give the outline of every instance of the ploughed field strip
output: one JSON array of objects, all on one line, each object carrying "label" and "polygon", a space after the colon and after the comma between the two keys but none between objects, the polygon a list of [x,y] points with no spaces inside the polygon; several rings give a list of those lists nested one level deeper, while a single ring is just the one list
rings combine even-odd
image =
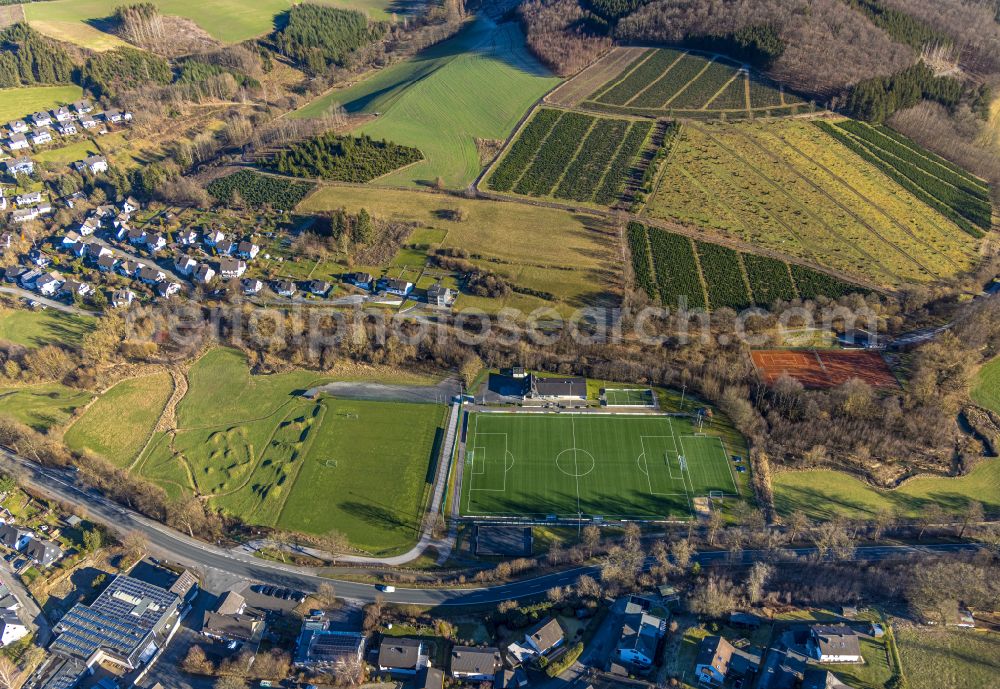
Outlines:
[{"label": "ploughed field strip", "polygon": [[615,203],[624,192],[628,179],[635,174],[642,161],[640,155],[649,142],[654,122],[600,117],[577,112],[540,108],[523,128],[487,181],[488,188],[494,191],[524,195],[549,197],[607,205]]},{"label": "ploughed field strip", "polygon": [[581,108],[601,112],[647,116],[672,116],[702,119],[739,119],[754,116],[769,115],[774,116],[795,114],[807,107],[803,101],[740,64],[720,55],[710,55],[675,49],[648,49],[640,53],[617,74],[578,103]]},{"label": "ploughed field strip", "polygon": [[466,418],[462,511],[467,516],[520,517],[543,518],[550,516],[652,519],[690,518],[693,498],[712,495],[738,496],[739,491],[720,437],[698,433],[688,417],[577,414],[473,413]]},{"label": "ploughed field strip", "polygon": [[785,374],[809,388],[826,388],[836,386],[856,377],[874,387],[897,387],[898,383],[880,354],[872,351],[844,350],[753,350],[751,356],[754,365],[765,384],[772,385]]}]

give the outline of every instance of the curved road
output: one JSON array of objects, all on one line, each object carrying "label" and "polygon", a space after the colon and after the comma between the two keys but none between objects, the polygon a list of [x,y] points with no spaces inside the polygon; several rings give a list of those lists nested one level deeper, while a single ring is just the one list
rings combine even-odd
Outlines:
[{"label": "curved road", "polygon": [[[474,588],[435,588],[424,589],[400,588],[389,594],[380,594],[374,585],[341,580],[322,575],[319,569],[298,567],[257,559],[247,553],[227,550],[192,538],[122,507],[92,489],[84,489],[76,485],[74,471],[47,468],[23,458],[4,448],[0,448],[0,469],[16,474],[25,486],[38,493],[77,507],[93,521],[100,522],[120,533],[139,532],[146,538],[151,552],[193,569],[212,570],[247,579],[312,591],[323,583],[333,583],[338,597],[370,601],[381,595],[387,602],[423,605],[473,605],[539,597],[552,587],[572,585],[580,575],[599,575],[599,566],[588,565],[502,585]],[[977,546],[969,544],[938,544],[922,546],[878,546],[857,548],[856,560],[874,561],[910,554],[975,551]],[[700,552],[696,559],[704,565],[732,562],[728,551]],[[772,557],[768,552],[747,550],[741,553],[740,562],[747,563]],[[800,557],[814,553],[815,549],[803,548],[790,551]]]}]

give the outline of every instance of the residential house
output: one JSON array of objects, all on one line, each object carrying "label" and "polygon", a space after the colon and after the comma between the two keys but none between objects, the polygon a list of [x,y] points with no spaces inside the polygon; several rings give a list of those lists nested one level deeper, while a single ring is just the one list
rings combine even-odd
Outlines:
[{"label": "residential house", "polygon": [[37,204],[42,201],[42,194],[38,191],[28,193],[19,195],[14,199],[17,206],[27,206]]},{"label": "residential house", "polygon": [[804,677],[807,666],[808,658],[798,652],[785,648],[772,648],[768,650],[758,676],[756,689],[798,689]]},{"label": "residential house", "polygon": [[98,126],[98,122],[89,114],[81,114],[79,118],[80,125],[87,130],[92,129]]},{"label": "residential house", "polygon": [[848,685],[844,683],[832,673],[827,670],[816,668],[810,668],[806,670],[802,683],[801,689],[851,689]]},{"label": "residential house", "polygon": [[232,254],[235,246],[234,242],[228,239],[224,239],[216,243],[215,248],[216,254],[220,256],[228,256]]},{"label": "residential house", "polygon": [[307,283],[307,289],[309,293],[317,296],[324,297],[329,293],[331,286],[327,281],[314,280]]},{"label": "residential house", "polygon": [[198,234],[195,230],[188,228],[190,229],[179,230],[175,236],[177,243],[183,246],[190,246],[196,244],[198,240]]},{"label": "residential house", "polygon": [[76,231],[82,236],[88,236],[94,233],[99,229],[101,224],[99,218],[91,215],[79,224]]},{"label": "residential house", "polygon": [[493,689],[524,689],[529,683],[527,675],[523,667],[518,666],[512,669],[506,668],[502,668],[497,671],[493,680]]},{"label": "residential house", "polygon": [[47,128],[40,128],[32,131],[30,138],[31,138],[32,145],[37,146],[47,144],[53,141],[51,130]]},{"label": "residential house", "polygon": [[109,217],[115,214],[115,207],[111,204],[104,204],[95,208],[93,212],[98,218],[104,218]]},{"label": "residential house", "polygon": [[65,106],[61,106],[49,112],[56,122],[67,122],[73,120],[73,116],[69,108]]},{"label": "residential house", "polygon": [[264,287],[263,283],[257,279],[250,278],[242,280],[241,285],[244,294],[248,296],[253,296],[259,293]]},{"label": "residential house", "polygon": [[50,566],[62,558],[63,552],[59,546],[52,542],[32,537],[28,542],[24,550],[26,556],[39,567],[45,568]]},{"label": "residential house", "polygon": [[22,288],[32,290],[35,288],[37,280],[43,275],[43,271],[35,269],[22,273],[17,280]]},{"label": "residential house", "polygon": [[194,273],[193,278],[195,282],[202,284],[207,284],[215,277],[216,271],[207,264],[202,263],[198,266]]},{"label": "residential house", "polygon": [[18,209],[13,212],[11,216],[13,222],[18,223],[28,222],[36,219],[40,216],[37,208],[25,208],[23,209]]},{"label": "residential house", "polygon": [[90,101],[85,99],[82,99],[78,101],[73,103],[72,107],[75,112],[79,114],[84,114],[89,113],[93,111],[93,107]]},{"label": "residential house", "polygon": [[132,120],[132,113],[128,111],[124,111],[114,108],[105,111],[104,116],[106,121],[113,123],[120,123]]},{"label": "residential house", "polygon": [[64,123],[60,123],[56,125],[56,131],[62,136],[72,136],[78,133],[77,125],[72,122],[66,122]]},{"label": "residential house", "polygon": [[56,294],[63,282],[62,276],[55,272],[50,272],[38,278],[35,284],[35,288],[42,296],[52,296]]},{"label": "residential house", "polygon": [[8,203],[7,198],[4,196],[2,188],[0,188],[0,210],[6,210]]},{"label": "residential house", "polygon": [[164,299],[168,299],[179,292],[181,288],[181,284],[170,281],[162,281],[157,283],[156,288],[157,294]]},{"label": "residential house", "polygon": [[29,630],[26,625],[22,622],[16,612],[7,610],[0,613],[0,647],[6,647],[20,640],[29,634]]},{"label": "residential house", "polygon": [[361,662],[365,643],[365,636],[357,631],[331,629],[331,622],[323,612],[316,612],[304,618],[300,634],[297,640],[294,661],[295,666],[316,671],[332,670],[341,662]]},{"label": "residential house", "polygon": [[205,233],[204,242],[208,247],[214,247],[225,239],[225,234],[220,230],[210,230]]},{"label": "residential house", "polygon": [[137,277],[144,283],[148,285],[154,285],[165,280],[167,276],[161,271],[155,267],[143,265],[139,270]]},{"label": "residential house", "polygon": [[354,273],[349,273],[344,276],[344,281],[352,285],[366,290],[370,290],[372,286],[374,278],[371,274],[364,272],[352,272]]},{"label": "residential house", "polygon": [[244,261],[229,257],[223,257],[219,263],[219,275],[225,280],[239,278],[246,272],[246,264]]},{"label": "residential house", "polygon": [[121,206],[121,210],[126,213],[129,214],[133,213],[137,211],[141,208],[140,202],[133,197],[129,196],[122,202]]},{"label": "residential house", "polygon": [[174,268],[177,273],[184,275],[191,275],[198,265],[197,261],[193,258],[186,255],[182,254],[177,256],[174,262]]},{"label": "residential house", "polygon": [[545,656],[555,649],[562,645],[565,640],[565,633],[558,621],[553,618],[545,618],[525,634],[525,643],[539,656]]},{"label": "residential house", "polygon": [[95,242],[89,242],[87,254],[88,259],[96,264],[104,257],[109,257],[113,256],[113,252],[108,248]]},{"label": "residential house", "polygon": [[121,275],[131,278],[135,276],[136,274],[143,266],[132,260],[126,259],[118,265],[118,270]]},{"label": "residential house", "polygon": [[130,228],[126,236],[128,242],[133,245],[142,245],[147,243],[147,233],[142,228]]},{"label": "residential house", "polygon": [[860,642],[857,633],[846,625],[813,625],[810,629],[810,634],[807,647],[811,656],[822,663],[859,663],[863,661],[860,649]]},{"label": "residential house", "polygon": [[501,666],[501,659],[499,649],[492,647],[477,647],[453,646],[450,656],[450,674],[454,679],[469,681],[488,681],[492,680],[496,672]]},{"label": "residential house", "polygon": [[131,229],[127,224],[123,224],[118,226],[115,232],[115,238],[119,241],[125,241],[128,239],[129,233]]},{"label": "residential house", "polygon": [[666,633],[666,621],[648,613],[638,604],[630,601],[626,606],[624,618],[616,650],[616,657],[623,662],[644,668],[650,667],[654,662],[657,648],[660,640]]},{"label": "residential house", "polygon": [[27,271],[26,267],[19,265],[14,265],[6,268],[4,272],[4,280],[9,283],[17,282]]},{"label": "residential house", "polygon": [[414,675],[420,670],[430,665],[428,649],[422,640],[402,637],[385,637],[380,644],[377,663],[380,671],[408,675]]},{"label": "residential house", "polygon": [[10,121],[7,126],[14,133],[24,133],[28,132],[30,128],[28,124],[23,120],[18,120]]},{"label": "residential house", "polygon": [[[46,268],[51,262],[51,258],[39,249],[32,249],[29,253],[29,259],[32,263],[40,268]],[[73,241],[73,243],[79,240],[78,235]]]},{"label": "residential house", "polygon": [[113,292],[111,301],[113,308],[122,308],[130,306],[133,302],[135,298],[135,294],[130,290],[122,289]]},{"label": "residential house", "polygon": [[60,288],[60,292],[75,297],[84,297],[93,292],[93,288],[89,284],[72,279],[67,279]]},{"label": "residential house", "polygon": [[237,247],[237,253],[238,257],[247,260],[253,260],[258,255],[260,248],[258,245],[250,241],[244,240],[239,243]]},{"label": "residential house", "polygon": [[428,666],[419,671],[413,681],[413,689],[443,689],[444,679],[444,674],[441,670]]},{"label": "residential house", "polygon": [[12,133],[7,142],[8,147],[11,152],[28,149],[30,145],[24,133]]},{"label": "residential house", "polygon": [[11,160],[5,161],[4,166],[5,170],[9,175],[14,176],[21,174],[33,174],[34,170],[34,163],[29,157],[21,157]]},{"label": "residential house", "polygon": [[0,584],[0,610],[9,611],[17,610],[21,608],[21,603],[8,587],[4,584]]},{"label": "residential house", "polygon": [[290,281],[276,281],[273,286],[275,293],[280,296],[290,298],[294,296],[297,290],[295,283]]},{"label": "residential house", "polygon": [[74,255],[80,258],[84,257],[87,253],[89,244],[83,241],[79,241],[69,246],[70,252]]},{"label": "residential house", "polygon": [[245,598],[237,592],[231,591],[220,598],[214,609],[204,611],[202,633],[206,636],[228,642],[236,641],[241,642],[259,641],[265,631],[265,622],[263,613],[247,606]]},{"label": "residential house", "polygon": [[714,687],[721,686],[729,670],[730,661],[735,649],[727,640],[720,636],[708,636],[701,641],[695,663],[695,675],[699,684]]},{"label": "residential house", "polygon": [[430,305],[441,307],[445,307],[449,306],[455,301],[456,295],[455,291],[443,286],[439,283],[436,283],[427,289],[427,300]]},{"label": "residential house", "polygon": [[30,116],[30,118],[35,127],[49,127],[52,123],[52,118],[48,113],[42,112],[37,112]]},{"label": "residential house", "polygon": [[413,284],[407,281],[393,278],[387,278],[382,281],[383,288],[387,293],[404,297],[408,295],[413,290]]},{"label": "residential house", "polygon": [[160,233],[152,233],[147,236],[146,243],[147,249],[152,252],[156,252],[164,249],[167,245],[167,239]]},{"label": "residential house", "polygon": [[43,201],[33,208],[40,215],[50,214],[53,209],[51,204],[47,201]]},{"label": "residential house", "polygon": [[73,167],[80,172],[86,171],[96,175],[108,171],[109,165],[106,156],[92,155],[78,162],[74,163]]},{"label": "residential house", "polygon": [[20,552],[25,548],[34,535],[32,531],[18,527],[13,524],[8,523],[4,524],[0,524],[0,543],[7,548]]},{"label": "residential house", "polygon": [[112,254],[108,253],[109,254],[102,254],[98,259],[96,263],[98,269],[102,272],[113,272],[119,261]]}]

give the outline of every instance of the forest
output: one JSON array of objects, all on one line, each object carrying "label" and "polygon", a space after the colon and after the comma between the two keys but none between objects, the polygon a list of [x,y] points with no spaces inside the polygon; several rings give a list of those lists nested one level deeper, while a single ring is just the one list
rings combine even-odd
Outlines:
[{"label": "forest", "polygon": [[25,85],[71,83],[74,67],[70,57],[64,49],[35,31],[26,24],[18,22],[0,31],[0,89]]},{"label": "forest", "polygon": [[353,52],[382,37],[388,28],[384,23],[370,23],[365,15],[358,11],[308,4],[300,4],[292,7],[288,12],[286,25],[274,34],[274,43],[279,53],[297,62],[313,75],[322,74],[330,65],[343,66]]},{"label": "forest", "polygon": [[337,181],[363,183],[423,159],[421,152],[417,149],[385,141],[376,141],[367,136],[354,137],[328,133],[296,144],[274,156],[266,166],[280,173],[299,177],[328,179]]},{"label": "forest", "polygon": [[138,84],[169,84],[174,77],[170,64],[164,59],[146,51],[125,47],[121,47],[102,53],[97,53],[87,59],[81,71],[83,85],[98,96],[116,97],[123,89],[131,88]]}]

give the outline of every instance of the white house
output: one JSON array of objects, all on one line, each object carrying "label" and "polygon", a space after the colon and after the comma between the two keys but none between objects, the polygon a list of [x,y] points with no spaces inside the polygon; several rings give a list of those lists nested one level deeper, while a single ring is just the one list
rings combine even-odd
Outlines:
[{"label": "white house", "polygon": [[863,662],[858,635],[852,627],[842,624],[840,625],[813,625],[810,629],[810,634],[807,644],[810,655],[821,663],[858,663]]},{"label": "white house", "polygon": [[112,296],[111,303],[114,308],[123,308],[131,305],[135,299],[135,295],[131,290],[123,289],[114,292]]},{"label": "white house", "polygon": [[63,283],[62,277],[57,272],[51,272],[38,278],[35,283],[35,288],[42,296],[51,296],[55,295]]},{"label": "white house", "polygon": [[176,271],[183,275],[189,275],[193,273],[198,264],[196,260],[189,256],[185,255],[180,255],[175,259],[174,266]]},{"label": "white house", "polygon": [[106,172],[109,167],[106,157],[97,155],[91,155],[74,165],[80,171],[86,170],[95,175]]},{"label": "white house", "polygon": [[98,229],[100,228],[100,221],[96,216],[90,215],[76,228],[78,233],[83,236],[88,236],[94,233]]},{"label": "white house", "polygon": [[735,649],[727,640],[720,636],[708,636],[701,640],[695,663],[695,675],[699,685],[717,687],[722,685],[729,670],[729,665]]},{"label": "white house", "polygon": [[13,152],[20,150],[28,149],[30,146],[26,136],[22,133],[13,133],[8,140],[8,148]]},{"label": "white house", "polygon": [[159,296],[164,299],[168,299],[181,290],[181,287],[178,283],[170,281],[164,281],[157,284],[156,289]]},{"label": "white house", "polygon": [[220,260],[219,267],[219,274],[224,279],[240,278],[246,271],[246,262],[233,258],[225,257]]},{"label": "white house", "polygon": [[16,159],[5,161],[4,164],[6,172],[11,175],[26,174],[32,174],[34,171],[34,163],[29,157],[21,157]]},{"label": "white house", "polygon": [[89,284],[75,280],[70,279],[63,283],[60,292],[73,296],[84,297],[93,292],[93,288]]},{"label": "white house", "polygon": [[225,234],[220,230],[210,230],[205,233],[204,241],[206,245],[213,247],[225,239]]},{"label": "white house", "polygon": [[413,290],[413,284],[407,281],[391,278],[384,280],[383,284],[384,288],[387,293],[405,297]]},{"label": "white house", "polygon": [[297,290],[295,283],[291,281],[279,281],[274,284],[274,290],[277,295],[290,298],[294,296]]},{"label": "white house", "polygon": [[207,284],[215,277],[216,271],[207,264],[200,264],[196,270],[193,277],[194,281],[201,284]]},{"label": "white house", "polygon": [[501,666],[501,659],[499,649],[492,647],[475,647],[453,646],[450,656],[450,671],[453,678],[468,681],[492,681],[496,672]]},{"label": "white house", "polygon": [[73,116],[69,108],[65,106],[60,107],[52,110],[51,113],[52,117],[58,122],[67,122],[72,120]]},{"label": "white house", "polygon": [[177,243],[184,246],[188,246],[196,244],[198,240],[198,233],[192,229],[185,229],[177,232],[175,236]]},{"label": "white house", "polygon": [[247,260],[252,260],[258,255],[260,248],[258,245],[250,241],[245,240],[240,242],[237,248],[237,255],[241,258]]},{"label": "white house", "polygon": [[11,611],[4,611],[0,616],[0,647],[5,647],[15,643],[29,634],[27,626],[23,623],[15,612]]},{"label": "white house", "polygon": [[28,132],[30,128],[28,124],[23,120],[19,120],[10,121],[7,125],[11,132],[16,133],[24,133]]},{"label": "white house", "polygon": [[73,122],[64,122],[56,125],[56,131],[62,136],[70,136],[75,135],[79,132],[76,126]]},{"label": "white house", "polygon": [[144,283],[150,285],[154,285],[165,280],[166,276],[163,272],[154,267],[148,266],[143,266],[139,269],[137,277]]},{"label": "white house", "polygon": [[17,206],[27,206],[40,203],[42,199],[42,194],[38,191],[28,193],[19,195],[14,199]]},{"label": "white house", "polygon": [[51,130],[47,128],[40,128],[42,129],[37,129],[32,132],[31,137],[32,144],[36,146],[51,143],[53,140]]},{"label": "white house", "polygon": [[30,118],[33,123],[36,127],[46,127],[52,125],[52,120],[51,116],[44,112],[35,112]]},{"label": "white house", "polygon": [[263,283],[257,279],[248,278],[243,280],[241,284],[244,294],[250,296],[258,294],[263,288]]},{"label": "white house", "polygon": [[84,129],[91,129],[97,126],[98,122],[89,114],[81,114],[79,118],[79,122]]},{"label": "white house", "polygon": [[122,202],[121,207],[122,211],[126,213],[130,214],[135,212],[141,208],[141,204],[133,197],[129,196]]},{"label": "white house", "polygon": [[37,219],[39,215],[37,208],[25,208],[21,209],[18,209],[14,211],[11,217],[13,222],[20,223],[31,221]]},{"label": "white house", "polygon": [[562,645],[565,639],[565,633],[558,621],[552,617],[540,622],[526,633],[525,642],[537,655],[544,656]]},{"label": "white house", "polygon": [[626,613],[622,627],[616,651],[617,657],[625,663],[646,667],[652,665],[660,638],[666,634],[666,622],[662,619],[644,612],[636,605],[630,603],[626,608]]},{"label": "white house", "polygon": [[147,236],[146,243],[148,251],[155,252],[161,250],[166,247],[167,243],[166,239],[161,233],[154,233]]},{"label": "white house", "polygon": [[72,104],[72,107],[75,112],[79,114],[84,114],[92,112],[93,107],[89,100],[82,99]]}]

